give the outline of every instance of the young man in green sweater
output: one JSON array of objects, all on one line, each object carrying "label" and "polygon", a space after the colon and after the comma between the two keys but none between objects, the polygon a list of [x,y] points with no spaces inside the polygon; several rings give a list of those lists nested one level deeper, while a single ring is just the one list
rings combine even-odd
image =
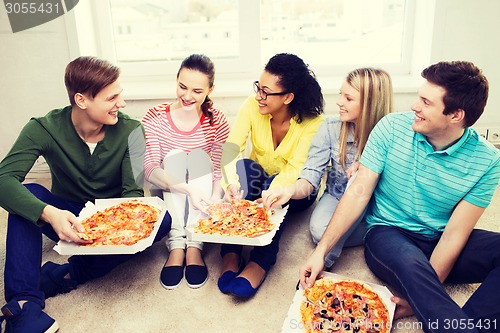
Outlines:
[{"label": "young man in green sweater", "polygon": [[[74,231],[84,231],[76,217],[87,201],[106,198],[143,196],[142,178],[143,132],[140,122],[129,117],[118,110],[126,106],[118,79],[120,70],[108,62],[94,57],[79,57],[68,64],[65,75],[65,82],[71,105],[51,111],[44,117],[32,118],[25,126],[8,154],[0,164],[0,205],[9,212],[6,246],[6,260],[4,273],[6,305],[1,308],[6,322],[6,332],[54,332],[58,330],[58,323],[44,312],[45,298],[70,291],[78,285],[102,276],[133,255],[72,256],[63,266],[48,261],[40,268],[42,257],[41,251],[42,233],[55,241],[60,239],[84,244]],[[43,156],[47,162],[51,171],[52,187],[50,191],[38,184],[22,184],[25,177],[39,156]],[[155,240],[159,240],[169,233],[171,218],[167,213]]]}]

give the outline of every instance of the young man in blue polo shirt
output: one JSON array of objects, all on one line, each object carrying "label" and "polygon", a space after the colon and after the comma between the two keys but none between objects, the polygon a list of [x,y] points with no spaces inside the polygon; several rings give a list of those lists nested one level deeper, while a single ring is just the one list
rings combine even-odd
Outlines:
[{"label": "young man in blue polo shirt", "polygon": [[[10,151],[0,164],[0,205],[9,212],[6,246],[4,281],[6,303],[1,309],[3,315],[0,321],[6,320],[5,333],[47,333],[58,331],[58,323],[43,311],[46,298],[71,291],[78,285],[104,275],[134,255],[77,255],[69,257],[69,263],[61,265],[49,262],[40,267],[42,259],[42,233],[55,241],[61,239],[85,244],[74,231],[85,231],[76,217],[87,202],[106,198],[143,196],[141,173],[144,140],[142,126],[140,122],[118,111],[126,106],[119,81],[119,68],[104,60],[93,57],[80,57],[67,64],[65,75],[65,83],[71,105],[51,111],[45,116],[31,119],[23,129]],[[21,184],[25,177],[39,156],[43,156],[50,167],[52,182],[51,191],[38,184]],[[167,213],[155,238],[155,242],[169,233],[171,221]]]},{"label": "young man in blue polo shirt", "polygon": [[[488,97],[488,81],[476,66],[468,62],[440,62],[425,69],[421,74],[426,80],[419,90],[417,102],[412,107],[413,112],[391,114],[383,118],[372,132],[362,155],[357,177],[342,198],[321,241],[300,271],[301,284],[305,287],[312,285],[323,267],[325,257],[338,240],[351,226],[371,200],[366,217],[368,229],[365,239],[365,257],[368,265],[375,274],[401,294],[403,298],[393,298],[398,306],[395,318],[414,313],[426,332],[498,332],[500,328],[500,233],[474,229],[478,220],[490,202],[500,178],[500,152],[470,128],[482,114]],[[452,300],[443,287],[443,282],[460,283],[483,283],[462,308]]]}]

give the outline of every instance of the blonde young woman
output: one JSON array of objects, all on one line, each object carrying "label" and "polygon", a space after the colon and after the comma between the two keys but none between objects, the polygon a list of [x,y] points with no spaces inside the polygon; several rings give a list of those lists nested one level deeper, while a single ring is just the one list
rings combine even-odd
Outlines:
[{"label": "blonde young woman", "polygon": [[[317,191],[326,168],[331,165],[327,173],[326,189],[312,213],[310,223],[310,231],[314,242],[318,244],[345,190],[357,171],[358,162],[372,129],[381,118],[392,111],[393,104],[392,95],[392,83],[389,74],[383,70],[370,68],[359,68],[350,72],[341,87],[337,104],[339,108],[339,116],[327,118],[313,139],[309,151],[308,156],[298,180],[292,185],[285,188],[268,190],[263,193],[264,204],[269,207],[282,205],[292,199],[304,198]],[[331,267],[339,256],[344,246],[352,246],[361,245],[366,230],[362,215],[358,220],[330,252],[325,259],[325,267]]]}]

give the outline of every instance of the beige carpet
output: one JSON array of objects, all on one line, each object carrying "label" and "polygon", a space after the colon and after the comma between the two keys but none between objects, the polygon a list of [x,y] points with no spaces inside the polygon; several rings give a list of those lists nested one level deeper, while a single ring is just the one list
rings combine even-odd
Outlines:
[{"label": "beige carpet", "polygon": [[[219,253],[219,245],[206,244],[205,257],[210,273],[209,281],[200,289],[192,290],[184,283],[175,290],[166,290],[159,284],[159,274],[168,253],[163,242],[157,243],[128,262],[114,270],[107,276],[79,287],[71,293],[48,299],[46,303],[46,311],[59,322],[61,333],[100,332],[118,332],[122,333],[135,332],[178,332],[182,333],[199,332],[280,332],[293,297],[298,279],[298,268],[314,248],[307,229],[310,210],[295,216],[283,234],[278,262],[255,297],[246,302],[220,293],[216,285],[220,266]],[[350,277],[376,283],[381,283],[367,268],[364,260],[362,247],[345,249],[343,256],[331,271]],[[498,190],[494,200],[480,220],[479,226],[491,230],[500,230],[500,194]],[[471,285],[452,285],[446,287],[458,304],[463,304],[477,286]],[[421,332],[415,319],[412,317],[395,322],[393,332],[404,333]],[[0,208],[1,233],[0,242],[2,277],[5,257],[6,212]],[[52,250],[53,243],[45,238],[43,249],[44,253],[43,262],[50,260],[63,263],[66,259]],[[3,278],[0,284],[3,291]]]}]

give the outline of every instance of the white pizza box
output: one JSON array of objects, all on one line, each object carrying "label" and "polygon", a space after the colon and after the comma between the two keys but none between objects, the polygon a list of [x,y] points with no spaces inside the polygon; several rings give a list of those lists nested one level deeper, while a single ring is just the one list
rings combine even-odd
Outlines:
[{"label": "white pizza box", "polygon": [[[273,238],[283,221],[289,207],[287,206],[279,209],[274,209],[274,212],[271,216],[271,222],[276,226],[271,231],[265,234],[255,237],[232,236],[228,236],[217,234],[208,234],[198,233],[193,230],[197,224],[197,220],[195,225],[188,225],[186,228],[186,235],[189,240],[195,241],[212,243],[231,244],[254,246],[264,246],[270,244]],[[209,217],[207,214],[201,213],[204,217]]]},{"label": "white pizza box", "polygon": [[162,221],[167,211],[165,202],[161,199],[157,197],[133,197],[131,198],[122,198],[100,199],[95,199],[95,204],[91,202],[87,202],[85,206],[80,213],[78,217],[80,221],[92,215],[98,211],[125,201],[136,200],[152,205],[160,209],[160,215],[158,220],[155,224],[154,228],[150,236],[139,241],[135,244],[127,246],[112,245],[100,246],[84,246],[74,243],[60,240],[53,248],[55,251],[62,255],[97,255],[120,254],[133,254],[144,250],[152,245]]},{"label": "white pizza box", "polygon": [[[304,290],[300,284],[295,294],[287,315],[283,323],[281,333],[298,333],[305,332],[304,325],[301,318],[300,309],[302,302],[306,299],[304,295]],[[384,286],[373,283],[366,282],[361,280],[343,276],[338,274],[324,271],[320,273],[324,278],[328,278],[334,281],[347,280],[360,282],[373,288],[379,295],[387,306],[390,317],[390,322],[386,325],[392,325],[396,305],[390,300],[393,295],[386,286]]]}]

